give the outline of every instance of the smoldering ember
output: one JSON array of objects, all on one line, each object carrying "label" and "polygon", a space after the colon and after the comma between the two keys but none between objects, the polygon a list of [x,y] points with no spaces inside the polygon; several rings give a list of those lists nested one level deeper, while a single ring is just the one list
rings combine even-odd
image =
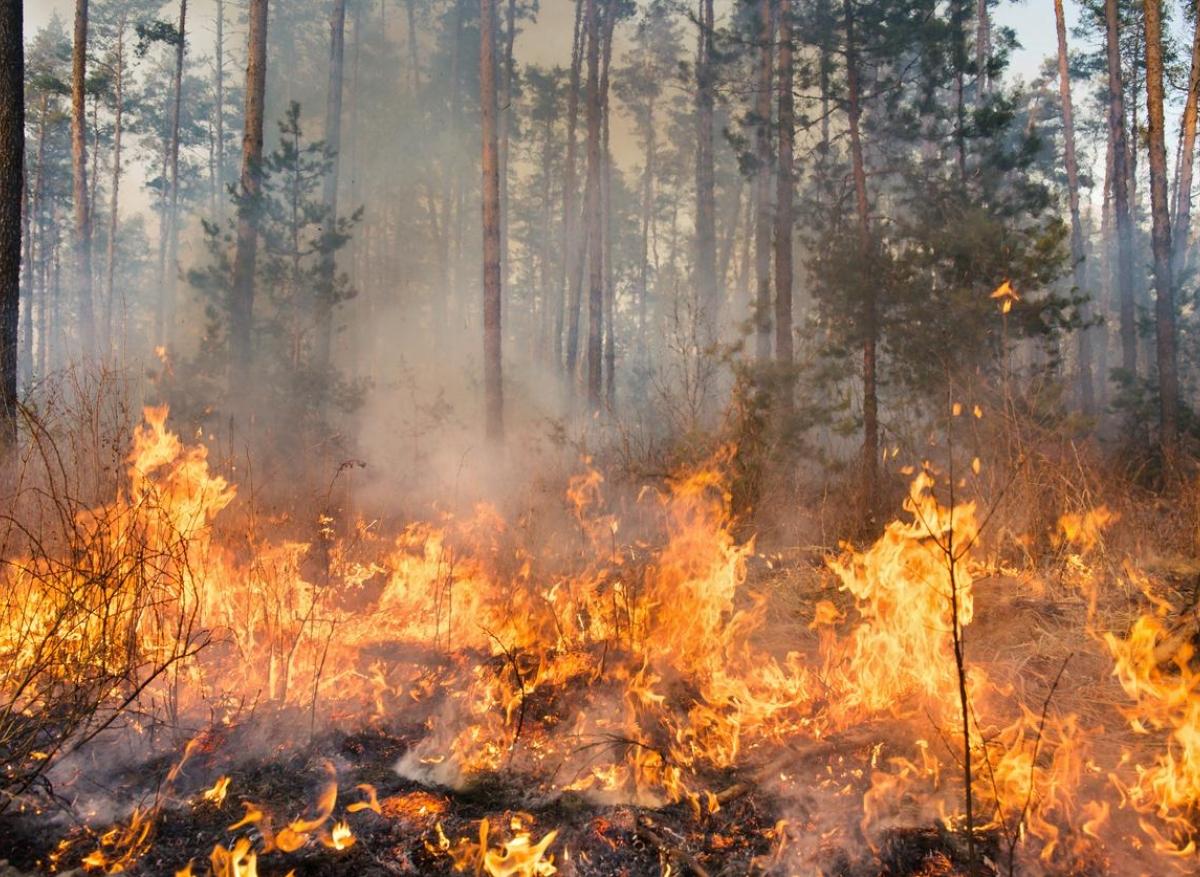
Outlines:
[{"label": "smoldering ember", "polygon": [[1200,13],[1190,0],[9,0],[0,4],[0,877],[131,875],[190,877],[483,877],[1168,877],[1200,874],[1200,286],[1191,217],[1200,97]]}]

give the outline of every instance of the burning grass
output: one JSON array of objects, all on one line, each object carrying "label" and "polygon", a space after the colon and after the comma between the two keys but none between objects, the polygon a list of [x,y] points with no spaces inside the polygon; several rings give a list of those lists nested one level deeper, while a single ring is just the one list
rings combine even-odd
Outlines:
[{"label": "burning grass", "polygon": [[[132,445],[125,484],[113,501],[65,514],[64,539],[11,553],[0,582],[0,748],[6,768],[7,853],[24,868],[203,875],[470,873],[497,875],[782,874],[1138,873],[1190,867],[1200,780],[1191,637],[1175,603],[1137,567],[1113,567],[1102,544],[1116,517],[1105,509],[1071,510],[1049,535],[1055,566],[1020,564],[984,539],[989,509],[939,501],[940,476],[930,466],[914,477],[903,514],[874,543],[788,563],[771,576],[758,570],[755,542],[735,538],[727,476],[732,449],[623,503],[590,466],[570,481],[564,515],[536,530],[491,508],[409,524],[390,537],[376,521],[344,522],[322,515],[312,541],[273,537],[261,522],[237,529],[236,487],[212,471],[203,446],[187,446],[166,427],[166,409],[149,409]],[[796,615],[778,612],[778,578],[787,578]],[[968,766],[974,810],[963,812]]]}]

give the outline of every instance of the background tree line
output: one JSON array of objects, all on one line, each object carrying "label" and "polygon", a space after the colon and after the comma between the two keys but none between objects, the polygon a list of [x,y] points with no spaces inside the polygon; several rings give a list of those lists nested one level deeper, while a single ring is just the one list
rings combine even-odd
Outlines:
[{"label": "background tree line", "polygon": [[4,22],[0,42],[25,61],[0,126],[25,146],[1,226],[19,241],[4,292],[3,355],[5,435],[14,440],[17,399],[36,406],[40,386],[80,358],[151,368],[153,395],[202,427],[228,416],[273,444],[344,453],[364,418],[382,418],[412,433],[453,423],[501,439],[504,423],[602,423],[664,445],[751,421],[788,449],[821,450],[858,471],[867,508],[878,502],[881,462],[891,446],[912,440],[953,381],[990,386],[1012,411],[1109,439],[1169,474],[1192,446],[1197,362],[1196,264],[1190,218],[1200,82],[1200,31],[1192,4],[1082,0],[1074,29],[1055,0],[1059,52],[1029,81],[1008,70],[1019,35],[996,24],[993,0],[577,0],[551,12],[532,0],[256,0],[76,0],[73,30],[57,18],[24,40],[17,8]]}]

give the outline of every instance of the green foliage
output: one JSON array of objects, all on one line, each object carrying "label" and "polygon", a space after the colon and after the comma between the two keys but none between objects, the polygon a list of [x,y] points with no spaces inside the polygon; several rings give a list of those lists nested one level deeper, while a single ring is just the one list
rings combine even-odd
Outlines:
[{"label": "green foliage", "polygon": [[[345,273],[335,271],[335,255],[349,242],[354,227],[362,218],[361,208],[334,220],[321,192],[334,160],[322,141],[305,141],[298,104],[293,102],[279,125],[279,145],[263,160],[261,193],[253,197],[241,191],[231,195],[236,211],[257,214],[260,235],[253,333],[258,390],[268,410],[283,412],[290,432],[300,441],[328,441],[334,431],[333,418],[359,405],[363,387],[347,382],[336,369],[321,361],[318,353],[324,318],[332,320],[334,310],[357,294]],[[233,291],[233,257],[236,223],[232,218],[225,230],[209,220],[204,223],[209,262],[189,273],[189,281],[204,297],[207,325],[204,342],[195,365],[194,384],[208,391],[200,394],[210,401],[224,384],[224,368],[228,354],[229,305]]]}]

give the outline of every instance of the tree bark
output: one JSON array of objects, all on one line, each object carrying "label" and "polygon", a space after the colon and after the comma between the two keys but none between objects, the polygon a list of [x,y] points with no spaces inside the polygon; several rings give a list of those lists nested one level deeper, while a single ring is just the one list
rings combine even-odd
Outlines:
[{"label": "tree bark", "polygon": [[[435,296],[434,311],[438,334],[447,332],[449,325],[450,298],[456,284],[452,264],[456,255],[452,243],[456,197],[456,182],[460,191],[462,187],[457,178],[457,151],[450,148],[442,158],[442,190],[443,200],[441,228],[442,232],[438,242],[440,250],[440,265],[442,288]],[[450,73],[450,96],[449,121],[450,143],[456,143],[458,139],[461,95],[460,91],[463,18],[463,0],[453,0],[454,7],[453,24],[453,40]]]},{"label": "tree bark", "polygon": [[714,147],[714,90],[713,31],[714,21],[713,0],[699,0],[696,76],[696,119],[697,135],[696,158],[696,251],[695,274],[698,299],[697,306],[698,337],[704,345],[719,337],[719,286],[716,257]]},{"label": "tree bark", "polygon": [[503,438],[503,416],[501,338],[501,274],[500,197],[497,129],[497,105],[495,51],[495,0],[480,0],[480,95],[482,127],[482,205],[483,257],[483,343],[486,431],[489,440],[498,444]]},{"label": "tree bark", "polygon": [[214,187],[216,191],[216,214],[219,219],[223,218],[225,193],[224,188],[224,108],[225,104],[224,91],[224,0],[216,0],[216,26],[214,71],[215,85],[215,129],[216,133],[215,156],[215,170]]},{"label": "tree bark", "polygon": [[1178,284],[1187,262],[1190,240],[1191,199],[1196,145],[1198,106],[1200,98],[1200,15],[1197,20],[1194,30],[1187,98],[1181,123],[1181,144],[1178,165],[1175,218],[1172,234],[1172,257],[1174,282]]},{"label": "tree bark", "polygon": [[[1063,0],[1054,0],[1057,34],[1059,87],[1063,126],[1064,158],[1067,174],[1069,208],[1071,219],[1071,249],[1074,284],[1080,294],[1085,289],[1084,238],[1080,214],[1078,165],[1075,147],[1072,100],[1069,77],[1067,40]],[[1089,328],[1078,331],[1079,383],[1080,399],[1083,412],[1088,415],[1096,413],[1092,372],[1091,334]],[[1085,302],[1082,312],[1086,323],[1090,317],[1090,309]]]},{"label": "tree bark", "polygon": [[24,59],[23,6],[22,2],[8,2],[0,12],[0,465],[6,465],[15,458],[17,439],[17,372],[21,266],[21,232],[24,179]]},{"label": "tree bark", "polygon": [[589,412],[597,413],[601,406],[602,374],[603,264],[601,200],[601,121],[602,107],[600,89],[600,36],[599,21],[601,0],[587,0],[587,75],[586,98],[587,150],[587,184],[591,194],[586,222],[588,241],[588,332],[587,359],[587,396]]},{"label": "tree bark", "polygon": [[756,123],[756,154],[757,210],[755,236],[756,296],[755,300],[756,358],[764,363],[771,358],[771,279],[770,274],[771,252],[771,200],[770,196],[771,136],[772,41],[773,35],[771,0],[758,0],[759,30],[758,88],[755,105]]},{"label": "tree bark", "polygon": [[650,238],[654,200],[654,184],[657,148],[657,133],[655,124],[656,96],[651,94],[646,108],[645,151],[641,191],[641,226],[638,313],[638,336],[639,356],[644,357],[647,351],[647,328],[650,262]]},{"label": "tree bark", "polygon": [[92,226],[88,198],[86,130],[86,72],[88,25],[88,0],[76,0],[71,87],[72,109],[71,129],[76,261],[75,265],[79,299],[80,337],[83,356],[90,357],[95,351],[95,330],[92,287]]},{"label": "tree bark", "polygon": [[1105,0],[1106,32],[1106,52],[1108,72],[1109,105],[1108,122],[1113,141],[1113,206],[1117,237],[1117,281],[1119,301],[1122,368],[1131,378],[1137,373],[1137,347],[1133,268],[1133,231],[1130,211],[1129,190],[1128,155],[1125,132],[1125,119],[1119,34],[1118,0]]},{"label": "tree bark", "polygon": [[509,171],[510,137],[514,76],[514,49],[516,30],[516,0],[507,0],[506,6],[504,34],[505,38],[502,62],[503,78],[502,99],[498,100],[499,105],[498,126],[500,194],[501,251],[501,274],[503,287],[507,290],[510,284],[509,269]]},{"label": "tree bark", "polygon": [[176,306],[178,267],[178,243],[179,237],[178,220],[180,126],[183,76],[186,42],[186,24],[187,0],[181,0],[176,51],[174,82],[174,98],[169,152],[170,186],[169,214],[166,218],[168,246],[166,264],[164,322],[159,343],[166,345],[173,343]]},{"label": "tree bark", "polygon": [[603,268],[603,306],[604,396],[607,409],[611,417],[615,410],[615,288],[613,258],[612,175],[612,156],[610,148],[610,119],[609,90],[613,37],[618,8],[610,4],[606,10],[603,37],[600,94],[602,123],[601,142],[601,172],[602,178],[601,229]]},{"label": "tree bark", "polygon": [[[566,345],[564,365],[567,386],[573,393],[578,352],[581,296],[580,268],[585,252],[585,236],[579,234],[576,225],[575,189],[576,183],[578,109],[581,73],[586,36],[583,23],[586,0],[576,0],[576,9],[571,66],[568,93],[567,148],[563,195],[564,211],[564,238],[562,270],[563,299],[566,306]],[[561,339],[564,320],[559,320],[558,333]],[[588,192],[585,185],[585,203]]]},{"label": "tree bark", "polygon": [[105,349],[112,350],[113,338],[113,320],[115,305],[115,269],[119,223],[121,164],[121,153],[124,106],[124,39],[126,24],[125,14],[123,12],[118,25],[114,82],[114,128],[112,158],[109,227],[108,231],[104,301],[103,341]]},{"label": "tree bark", "polygon": [[873,256],[865,166],[861,136],[861,98],[853,0],[844,0],[845,50],[847,74],[847,109],[861,266],[864,273],[861,282],[862,307],[861,326],[863,349],[863,413],[864,431],[863,454],[863,491],[868,517],[874,517],[878,501],[878,476],[877,472],[879,453],[878,422],[877,362],[878,320],[874,278],[867,276]]},{"label": "tree bark", "polygon": [[988,68],[988,63],[991,52],[991,34],[990,15],[988,7],[988,0],[976,0],[976,31],[975,60],[978,86],[977,90],[979,96],[986,95],[990,89],[990,78]]},{"label": "tree bark", "polygon": [[237,232],[229,331],[232,357],[231,390],[245,397],[253,385],[253,313],[261,189],[268,11],[268,0],[250,0],[242,164],[240,184],[241,198],[238,211]]},{"label": "tree bark", "polygon": [[[336,234],[338,218],[338,187],[340,163],[345,21],[346,0],[333,0],[330,21],[330,56],[325,127],[325,150],[330,166],[323,182],[323,202],[326,208],[330,234]],[[315,304],[316,323],[315,330],[316,337],[315,366],[321,374],[330,367],[332,333],[333,291],[336,275],[336,254],[330,250],[321,266],[322,282]]]},{"label": "tree bark", "polygon": [[1164,111],[1163,54],[1160,0],[1144,0],[1146,80],[1150,186],[1151,192],[1152,240],[1155,288],[1156,350],[1160,404],[1160,445],[1163,458],[1169,473],[1176,461],[1178,440],[1178,372],[1176,348],[1175,310],[1171,264],[1171,234],[1168,205]]},{"label": "tree bark", "polygon": [[[792,211],[794,178],[794,129],[795,123],[793,85],[794,76],[792,43],[791,0],[780,0],[779,21],[779,96],[778,103],[779,121],[778,170],[775,236],[775,358],[779,362],[790,366],[793,359],[793,219]],[[790,393],[784,401],[790,404]]]}]

